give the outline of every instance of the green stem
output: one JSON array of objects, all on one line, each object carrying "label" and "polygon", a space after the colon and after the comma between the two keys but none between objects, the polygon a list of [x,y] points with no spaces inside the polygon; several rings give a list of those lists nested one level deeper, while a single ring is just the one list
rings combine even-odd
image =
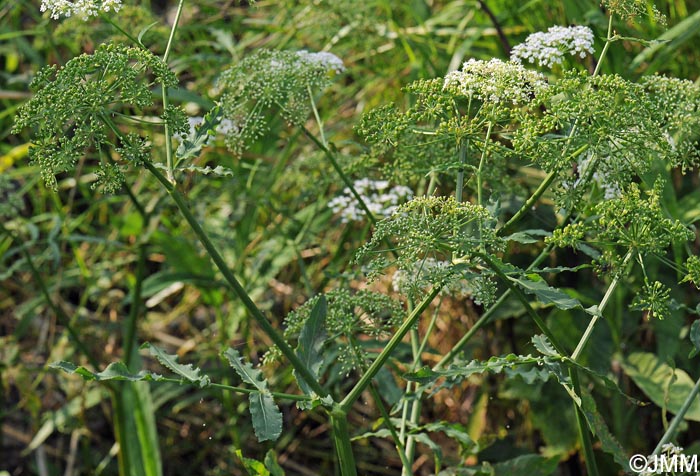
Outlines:
[{"label": "green stem", "polygon": [[[531,196],[510,219],[507,223],[502,226],[497,232],[499,235],[503,235],[506,230],[510,228],[522,218],[535,204],[558,176],[558,172],[554,171],[549,173],[545,179]],[[589,144],[585,144],[571,154],[568,158],[568,160],[573,160],[590,147]],[[572,134],[575,130],[575,126],[572,130]]]},{"label": "green stem", "polygon": [[602,50],[595,69],[592,76],[596,76],[599,74],[601,66],[606,55],[613,38],[612,32],[613,30],[613,15],[610,15],[608,24],[608,28],[606,37],[606,41]]},{"label": "green stem", "polygon": [[341,476],[356,476],[357,472],[351,443],[349,429],[347,419],[347,412],[342,409],[339,405],[335,405],[333,409],[329,412],[329,419],[331,427],[333,440],[336,451]]},{"label": "green stem", "polygon": [[323,124],[320,118],[313,96],[310,85],[307,85],[307,89],[313,113],[319,128],[319,133],[321,137],[321,143],[327,147],[327,143],[325,138]]},{"label": "green stem", "polygon": [[347,175],[343,172],[334,155],[327,146],[312,134],[307,128],[302,126],[302,130],[306,136],[320,148],[328,159],[334,169],[338,174],[345,185],[349,190],[367,216],[370,222],[374,225],[376,225],[377,221],[373,214],[369,209],[359,193],[357,191]]},{"label": "green stem", "polygon": [[[172,143],[172,133],[168,121],[165,121],[164,127],[165,139],[166,163],[166,173],[168,181],[171,183],[175,183],[174,174],[174,161]],[[173,41],[183,9],[184,0],[180,0],[177,9],[176,14],[163,58],[163,62],[167,64],[170,54]],[[166,112],[169,106],[169,101],[166,84],[161,84],[163,109]]]},{"label": "green stem", "polygon": [[623,272],[632,256],[632,249],[630,249],[624,257],[621,267],[621,272],[617,274],[608,288],[598,307],[598,313],[594,315],[571,356],[572,360],[577,361],[591,335],[597,321],[602,317],[602,313],[606,306],[610,298],[617,287],[624,273]]},{"label": "green stem", "polygon": [[675,436],[679,426],[684,419],[684,417],[695,400],[700,393],[700,379],[698,379],[695,385],[687,397],[679,411],[674,417],[668,428],[651,455],[658,455],[661,451],[662,446],[670,442]]},{"label": "green stem", "polygon": [[239,298],[250,314],[262,328],[265,333],[273,342],[290,362],[293,367],[309,385],[316,394],[324,398],[329,394],[324,390],[308,368],[300,359],[252,300],[228,266],[219,252],[190,210],[184,197],[173,185],[152,163],[146,161],[144,165],[164,187],[174,201],[183,216],[188,223],[231,288]]},{"label": "green stem", "polygon": [[[599,476],[599,474],[593,448],[593,444],[586,419],[582,409],[575,403],[573,403],[576,416],[579,435],[582,445],[587,472],[589,476]],[[569,368],[569,374],[573,384],[573,388],[576,395],[582,395],[581,390],[581,386],[579,378],[578,370],[574,368]]]},{"label": "green stem", "polygon": [[[416,442],[414,437],[409,434],[406,443],[406,463],[404,463],[402,470],[402,476],[410,476],[413,474],[412,469],[413,463],[415,456]],[[415,398],[412,399],[412,405],[410,419],[411,423],[416,426],[419,424],[421,409],[421,396],[422,392],[416,389]]]},{"label": "green stem", "polygon": [[489,122],[487,129],[486,135],[484,141],[484,146],[478,167],[477,172],[477,202],[479,206],[482,206],[483,201],[482,197],[483,193],[482,186],[483,179],[482,177],[483,171],[483,167],[485,163],[485,159],[487,155],[488,145],[493,126],[493,122]]},{"label": "green stem", "polygon": [[339,406],[343,411],[347,412],[376,375],[408,332],[413,327],[420,316],[440,291],[440,287],[436,286],[431,291],[411,313],[388,342],[383,350],[366,371],[345,398],[340,402]]},{"label": "green stem", "polygon": [[464,176],[464,168],[468,151],[468,140],[464,140],[460,145],[459,153],[460,165],[457,176],[456,191],[456,201],[461,203],[463,200]]},{"label": "green stem", "polygon": [[[230,391],[243,394],[251,394],[258,393],[259,390],[250,389],[242,387],[232,386],[226,384],[210,383],[208,387]],[[305,395],[299,395],[277,392],[269,392],[275,398],[299,402],[307,402],[312,400],[312,397]],[[188,380],[162,377],[157,380],[159,381],[181,385],[186,384],[190,384]]]}]

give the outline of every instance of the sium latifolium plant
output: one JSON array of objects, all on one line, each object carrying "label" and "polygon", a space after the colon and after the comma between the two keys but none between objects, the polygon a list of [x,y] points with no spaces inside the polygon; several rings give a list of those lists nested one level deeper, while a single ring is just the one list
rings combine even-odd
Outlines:
[{"label": "sium latifolium plant", "polygon": [[[30,155],[49,187],[57,187],[56,175],[73,170],[85,158],[96,165],[96,185],[111,193],[123,190],[146,215],[129,177],[145,171],[162,186],[252,320],[274,345],[266,361],[280,360],[292,368],[300,393],[273,393],[262,371],[232,347],[221,351],[244,386],[217,385],[202,370],[182,363],[151,344],[143,346],[176,377],[138,369],[130,355],[100,371],[60,361],[54,367],[106,384],[117,394],[119,380],[130,389],[131,400],[115,397],[119,439],[132,429],[146,435],[138,449],[122,444],[122,474],[133,474],[156,435],[152,420],[129,420],[128,404],[148,411],[147,387],[131,387],[131,382],[156,381],[217,388],[247,394],[255,433],[260,441],[277,439],[284,430],[278,400],[293,400],[303,409],[322,408],[329,419],[340,475],[357,475],[348,417],[361,396],[368,393],[381,416],[376,427],[357,436],[391,438],[405,474],[412,474],[418,442],[434,451],[436,474],[445,463],[432,435],[439,431],[458,442],[463,457],[477,455],[486,444],[473,440],[465,428],[452,422],[424,422],[421,411],[431,392],[460,385],[477,374],[492,373],[534,384],[555,380],[572,402],[588,473],[598,474],[594,440],[625,470],[628,458],[598,411],[591,387],[622,394],[614,378],[584,365],[585,347],[617,288],[639,269],[644,281],[630,307],[652,318],[670,317],[670,289],[653,275],[658,263],[669,264],[668,248],[690,251],[691,230],[665,210],[661,201],[664,174],[671,168],[691,169],[697,162],[697,115],[700,93],[691,81],[651,76],[638,83],[600,72],[608,49],[618,40],[612,29],[613,21],[644,13],[638,0],[602,2],[609,14],[609,26],[593,72],[577,64],[577,60],[592,61],[594,35],[586,27],[554,28],[527,39],[509,61],[472,59],[442,77],[417,81],[405,89],[415,100],[410,107],[384,106],[367,113],[356,129],[368,144],[360,160],[366,176],[352,180],[341,168],[337,149],[326,135],[316,103],[320,94],[344,68],[342,61],[328,52],[256,50],[223,72],[216,86],[218,104],[191,130],[183,108],[171,105],[170,91],[178,82],[167,64],[183,4],[181,0],[165,53],[157,57],[132,34],[133,46],[103,45],[60,66],[39,71],[32,84],[34,95],[19,112],[15,129],[33,128],[34,140]],[[180,177],[184,170],[226,173],[223,169],[198,169],[189,163],[218,135],[236,156],[271,131],[270,122],[277,116],[306,135],[334,167],[342,192],[327,204],[346,226],[367,219],[373,226],[372,238],[357,252],[355,262],[372,282],[392,272],[393,291],[335,289],[315,297],[288,316],[283,334],[256,305],[192,211]],[[478,362],[465,353],[473,336],[487,325],[505,302],[515,303],[532,323],[531,342],[538,355],[504,354]],[[446,319],[437,303],[453,294],[475,302],[481,316],[436,362],[427,359],[432,334]],[[533,455],[468,468],[464,460],[450,462],[446,474],[490,474],[534,468],[541,474],[551,474],[559,459]],[[559,274],[593,268],[608,282],[602,297],[586,307],[581,299],[549,284]],[[574,344],[563,342],[545,313],[548,309],[585,316],[589,325]],[[119,5],[115,2],[43,2],[52,16],[70,15],[93,16]],[[585,259],[577,266],[542,266],[558,247],[572,247]],[[555,221],[536,228],[527,227],[535,206],[548,203]],[[698,282],[697,258],[690,255],[686,265],[675,266],[683,281]],[[511,260],[513,247],[528,247],[535,252],[528,265]],[[153,462],[138,474],[159,474],[159,463]],[[155,162],[153,148],[163,147],[164,163]],[[265,459],[266,472],[277,471],[276,461]],[[316,122],[317,136],[305,126],[310,117]],[[428,309],[434,310],[425,325],[417,325]],[[678,424],[669,426],[665,440],[678,431]],[[403,378],[399,385],[388,369],[395,369]],[[534,184],[522,177],[527,172],[540,179]],[[559,69],[545,73],[535,68],[554,66]],[[126,345],[134,349],[133,328]],[[154,101],[154,88],[160,89],[160,101]]]}]

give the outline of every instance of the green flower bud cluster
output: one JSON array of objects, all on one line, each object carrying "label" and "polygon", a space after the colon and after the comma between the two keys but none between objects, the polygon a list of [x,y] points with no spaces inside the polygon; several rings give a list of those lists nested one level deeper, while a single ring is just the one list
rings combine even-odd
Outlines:
[{"label": "green flower bud cluster", "polygon": [[[124,176],[108,161],[109,150],[115,148],[132,151],[130,155],[143,160],[145,153],[143,141],[126,141],[118,128],[119,120],[141,112],[153,106],[152,86],[158,82],[166,87],[177,85],[176,77],[160,59],[147,50],[117,45],[102,45],[92,54],[83,54],[67,62],[63,67],[49,66],[38,72],[31,85],[35,95],[20,109],[13,131],[18,132],[25,127],[34,128],[35,139],[29,153],[31,160],[40,167],[41,173],[48,186],[57,188],[56,175],[73,169],[80,158],[86,155],[100,156],[100,172],[97,177],[110,190],[117,190]],[[170,110],[167,115],[168,120],[174,120],[177,127],[181,122],[174,110]]]},{"label": "green flower bud cluster", "polygon": [[661,188],[662,184],[659,180],[652,190],[643,193],[638,185],[634,183],[630,184],[627,190],[618,198],[601,202],[593,207],[590,219],[569,225],[554,232],[546,241],[560,247],[569,246],[575,248],[590,246],[603,250],[602,256],[597,260],[601,266],[616,268],[616,264],[621,262],[620,256],[631,250],[641,257],[651,254],[663,254],[670,244],[677,242],[684,242],[694,237],[693,233],[682,222],[667,217],[660,203]]},{"label": "green flower bud cluster", "polygon": [[[326,293],[327,305],[327,312],[324,326],[327,337],[327,345],[335,348],[329,354],[337,353],[342,372],[346,373],[365,365],[368,356],[365,348],[355,344],[359,336],[376,338],[383,337],[393,329],[400,325],[405,317],[405,312],[401,303],[383,294],[367,290],[350,291],[346,289],[335,289]],[[285,317],[285,339],[296,340],[320,297],[316,296],[310,299],[297,309]],[[279,350],[272,347],[264,359],[269,362],[279,357]]]},{"label": "green flower bud cluster", "polygon": [[224,72],[220,78],[217,86],[221,93],[220,100],[224,118],[231,120],[232,126],[226,135],[226,144],[235,153],[239,154],[254,141],[262,137],[268,130],[268,122],[273,112],[278,111],[289,124],[298,125],[303,123],[311,110],[310,103],[312,94],[329,86],[333,75],[341,72],[344,68],[340,59],[329,53],[310,53],[306,51],[284,51],[260,49],[252,53]]}]

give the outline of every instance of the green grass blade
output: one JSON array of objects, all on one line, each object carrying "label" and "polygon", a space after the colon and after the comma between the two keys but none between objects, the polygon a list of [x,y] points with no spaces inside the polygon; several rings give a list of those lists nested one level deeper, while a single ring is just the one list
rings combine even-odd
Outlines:
[{"label": "green grass blade", "polygon": [[153,406],[149,387],[147,382],[125,382],[115,385],[112,397],[112,401],[114,413],[114,425],[116,438],[119,445],[119,471],[121,476],[162,476],[162,467]]}]

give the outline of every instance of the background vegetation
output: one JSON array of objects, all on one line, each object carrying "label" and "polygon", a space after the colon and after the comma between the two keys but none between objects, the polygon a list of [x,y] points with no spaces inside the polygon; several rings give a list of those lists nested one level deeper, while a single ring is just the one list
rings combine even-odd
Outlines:
[{"label": "background vegetation", "polygon": [[[27,161],[29,135],[10,133],[19,107],[30,97],[29,82],[42,65],[59,64],[108,40],[128,42],[105,21],[71,18],[57,22],[40,13],[37,1],[3,0],[0,4],[0,180],[0,207],[11,207],[0,234],[0,469],[13,475],[118,474],[113,420],[118,419],[106,388],[47,368],[49,362],[67,360],[98,369],[129,356],[125,323],[132,309],[135,282],[140,284],[146,307],[138,317],[137,336],[203,369],[219,382],[236,385],[236,378],[218,356],[222,349],[231,346],[257,363],[272,345],[250,320],[155,181],[143,175],[131,185],[140,196],[148,197],[149,221],[121,194],[104,194],[90,186],[96,173],[91,168],[59,176],[57,192],[46,188],[37,166]],[[363,112],[391,101],[407,107],[412,99],[402,89],[413,81],[443,76],[469,59],[507,58],[513,45],[553,25],[589,25],[601,50],[608,20],[597,1],[423,0],[396,1],[380,0],[257,1],[254,6],[234,2],[203,0],[186,4],[170,63],[181,84],[171,97],[195,117],[212,107],[221,71],[260,48],[330,51],[342,58],[347,69],[317,103],[321,118],[345,171],[356,179],[381,163],[367,163],[366,146],[354,130]],[[238,159],[218,139],[197,160],[196,166],[227,166],[232,176],[187,175],[184,186],[194,210],[255,302],[281,327],[284,317],[317,293],[342,284],[358,290],[366,286],[349,262],[371,236],[369,224],[343,224],[327,205],[344,187],[326,158],[304,134],[275,117],[268,133]],[[283,402],[284,432],[276,443],[258,443],[253,434],[246,396],[215,389],[162,384],[151,387],[164,475],[246,475],[238,453],[261,460],[272,447],[287,475],[334,474],[333,450],[327,421],[315,412],[299,412],[292,403]],[[435,437],[445,461],[502,461],[532,452],[552,458],[552,474],[584,475],[573,408],[556,382],[531,384],[488,373],[435,395],[423,409],[424,420],[459,422],[482,450],[467,457],[454,441],[439,433]],[[641,351],[655,356],[664,380],[675,367],[690,374],[686,395],[698,375],[688,336],[699,294],[690,287],[672,287],[676,306],[665,320],[650,320],[628,309],[642,283],[637,276],[616,290],[610,303],[613,325],[597,327],[582,363],[615,379],[626,394],[656,404],[632,408],[622,395],[597,389],[598,406],[612,433],[628,452],[650,453],[667,426],[665,386],[640,388],[620,357]],[[664,26],[647,17],[614,26],[620,36],[667,40],[656,44],[622,40],[612,45],[602,71],[633,79],[659,73],[697,81],[700,71],[700,1],[655,2],[668,19]],[[494,355],[532,353],[533,325],[516,304],[502,307],[491,323],[476,334],[464,351],[467,357],[484,360]],[[175,8],[172,2],[128,2],[114,18],[162,55]],[[437,362],[482,314],[484,308],[470,299],[442,298],[432,310],[440,315],[428,347]],[[700,195],[697,170],[670,170],[662,199],[668,214],[690,226],[700,217]],[[365,437],[354,442],[359,474],[399,474],[401,464],[391,440]],[[600,301],[606,278],[590,271],[556,276],[557,285],[588,304]],[[546,317],[559,339],[573,347],[588,323],[577,312],[556,310]],[[350,416],[353,432],[371,431],[382,415],[368,396],[361,397]],[[529,219],[530,228],[552,227],[556,221],[550,197],[545,196]],[[684,423],[683,442],[687,452],[700,452],[700,415]],[[296,393],[291,372],[275,367],[265,373],[273,389]],[[419,444],[414,474],[433,474],[435,448]],[[529,190],[543,179],[530,169],[510,172],[515,189]],[[578,264],[580,257],[567,249],[550,255],[552,265]],[[508,249],[512,262],[530,262],[537,249]],[[617,474],[610,456],[596,449],[604,474]],[[417,189],[427,187],[424,177],[400,177]],[[676,273],[662,269],[661,282],[677,283]],[[392,283],[381,278],[372,287],[388,292]],[[346,389],[355,376],[328,383]],[[449,193],[452,186],[446,179],[440,192]],[[143,353],[146,366],[160,368]],[[307,128],[317,131],[310,115]]]}]

